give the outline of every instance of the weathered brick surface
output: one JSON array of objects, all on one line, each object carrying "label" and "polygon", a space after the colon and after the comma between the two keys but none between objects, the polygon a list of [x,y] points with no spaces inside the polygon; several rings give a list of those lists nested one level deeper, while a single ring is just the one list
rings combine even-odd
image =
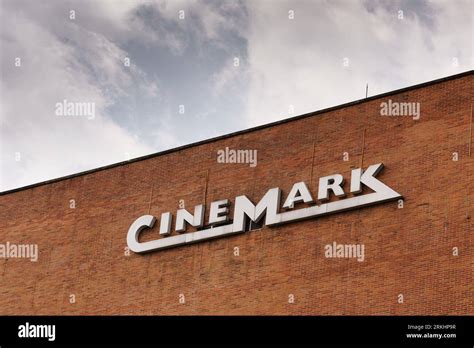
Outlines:
[{"label": "weathered brick surface", "polygon": [[[241,134],[143,160],[0,196],[0,243],[38,243],[40,251],[38,263],[17,259],[0,259],[0,314],[310,314],[321,315],[426,314],[433,315],[474,314],[473,257],[474,153],[469,157],[470,118],[473,95],[473,74],[457,78],[262,129]],[[127,229],[139,215],[150,213],[158,217],[165,211],[175,212],[181,198],[188,209],[197,204],[225,198],[233,199],[244,193],[256,203],[269,188],[281,187],[284,198],[295,181],[306,181],[315,196],[318,177],[338,173],[349,179],[351,167],[358,167],[363,162],[363,168],[382,161],[386,166],[379,178],[404,196],[404,208],[399,210],[395,201],[307,221],[253,231],[234,236],[143,255],[124,256]],[[421,120],[415,121],[408,117],[380,117],[380,103],[390,98],[394,101],[421,102]],[[333,243],[365,243],[365,262],[358,262],[354,259],[325,259],[323,245]],[[244,164],[218,164],[216,151],[227,146],[234,149],[258,149],[258,164],[254,169]],[[145,240],[153,239],[158,230],[154,229],[144,235]],[[76,209],[69,209],[69,199],[76,199]],[[69,304],[69,294],[75,294],[77,303]],[[288,304],[288,294],[294,294],[296,303]],[[235,246],[240,247],[240,257],[232,255]],[[459,256],[452,256],[452,247],[459,247]],[[404,304],[397,303],[398,294],[404,294]],[[185,304],[179,304],[179,294],[185,294]],[[459,152],[459,161],[452,161],[453,152]],[[343,161],[343,152],[349,152],[349,162]]]}]

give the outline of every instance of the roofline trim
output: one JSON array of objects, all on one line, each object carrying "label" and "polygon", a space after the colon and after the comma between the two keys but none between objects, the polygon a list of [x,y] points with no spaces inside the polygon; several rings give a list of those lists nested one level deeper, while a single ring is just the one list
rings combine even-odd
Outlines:
[{"label": "roofline trim", "polygon": [[123,161],[72,174],[32,184],[0,192],[0,196],[41,186],[97,172],[132,163],[141,161],[160,156],[216,141],[259,130],[272,127],[313,116],[337,110],[371,101],[388,96],[426,87],[472,75],[474,75],[474,70],[468,70],[468,71],[418,84],[391,91],[365,98],[323,109],[265,124],[230,133],[188,144],[158,152],[135,158],[127,161]]}]

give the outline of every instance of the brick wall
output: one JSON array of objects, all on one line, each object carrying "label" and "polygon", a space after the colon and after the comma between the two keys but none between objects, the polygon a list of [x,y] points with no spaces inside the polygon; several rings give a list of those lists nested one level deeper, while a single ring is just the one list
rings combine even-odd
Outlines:
[{"label": "brick wall", "polygon": [[[429,314],[474,315],[473,258],[474,156],[469,150],[473,75],[470,74],[284,123],[244,133],[138,161],[6,194],[0,195],[0,243],[37,243],[40,251],[38,263],[22,259],[0,259],[0,314],[311,314],[316,315]],[[180,199],[190,211],[196,204],[227,198],[245,194],[256,203],[270,187],[281,187],[284,199],[295,182],[305,181],[316,196],[319,177],[339,173],[349,179],[351,168],[383,162],[386,169],[377,177],[405,197],[403,208],[395,201],[328,216],[271,228],[267,227],[238,235],[142,255],[125,256],[126,234],[131,223],[139,216],[148,213],[158,217],[166,210],[175,214]],[[421,103],[421,118],[380,116],[380,103],[387,100]],[[333,242],[365,245],[365,260],[324,258],[324,246]],[[227,147],[234,149],[257,149],[259,165],[217,163],[217,150]],[[158,225],[143,234],[143,240],[155,239]],[[70,209],[70,199],[75,199],[76,209]],[[453,256],[453,247],[459,248],[459,256]],[[459,161],[452,161],[454,151],[458,153]],[[234,247],[239,247],[240,256],[234,256]],[[343,152],[348,152],[349,160],[343,161]],[[70,294],[75,294],[75,303],[70,303]],[[180,294],[184,295],[185,303],[179,303]],[[289,294],[294,295],[294,303],[289,303]],[[397,302],[402,293],[404,302]]]}]

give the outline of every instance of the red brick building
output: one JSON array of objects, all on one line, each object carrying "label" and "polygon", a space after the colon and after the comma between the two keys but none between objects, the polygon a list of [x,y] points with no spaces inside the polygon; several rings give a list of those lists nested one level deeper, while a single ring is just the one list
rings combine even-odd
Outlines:
[{"label": "red brick building", "polygon": [[[167,151],[70,176],[0,193],[0,243],[37,244],[39,253],[37,262],[13,257],[0,258],[0,315],[21,314],[254,314],[353,315],[393,314],[398,315],[473,315],[474,150],[473,145],[473,75],[472,71],[457,75]],[[173,220],[180,205],[192,212],[195,205],[205,204],[207,222],[210,202],[229,198],[231,218],[235,196],[246,195],[256,204],[273,187],[281,188],[284,200],[294,183],[304,181],[313,194],[317,194],[319,177],[339,173],[349,179],[353,168],[365,168],[374,163],[384,163],[385,169],[376,177],[403,196],[403,201],[398,200],[283,225],[262,228],[229,236],[137,255],[127,249],[127,231],[135,219],[144,214],[154,215],[159,221],[162,212],[172,212]],[[325,246],[335,243],[364,245],[365,255],[362,263],[353,258],[326,258]],[[219,163],[218,152],[224,148],[257,150],[257,166],[246,163]],[[390,106],[399,103],[419,103],[419,116],[385,116],[381,106],[390,101]],[[159,223],[142,232],[142,240],[149,241],[159,238]],[[330,202],[344,199],[331,195]],[[348,191],[349,181],[343,187]]]}]

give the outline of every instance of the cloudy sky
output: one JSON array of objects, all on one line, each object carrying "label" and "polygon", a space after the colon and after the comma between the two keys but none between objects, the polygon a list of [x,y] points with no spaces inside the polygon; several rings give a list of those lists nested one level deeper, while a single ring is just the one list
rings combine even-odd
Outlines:
[{"label": "cloudy sky", "polygon": [[[199,1],[91,0],[82,1],[50,0],[0,0],[0,166],[0,191],[11,189],[113,163],[359,99],[365,97],[365,84],[369,83],[369,96],[473,69],[474,0],[427,1],[415,0],[365,1],[347,0],[319,1],[243,0]],[[90,105],[89,114],[73,108],[69,113],[57,105]]]}]

